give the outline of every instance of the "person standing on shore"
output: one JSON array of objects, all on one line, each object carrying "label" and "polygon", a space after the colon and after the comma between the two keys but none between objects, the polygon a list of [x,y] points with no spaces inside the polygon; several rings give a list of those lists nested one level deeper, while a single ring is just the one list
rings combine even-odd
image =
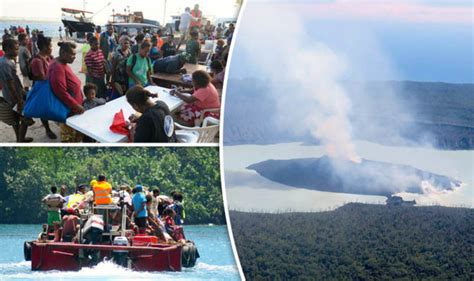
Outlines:
[{"label": "person standing on shore", "polygon": [[[31,61],[31,72],[33,81],[43,81],[48,79],[47,76],[50,62],[53,60],[52,53],[52,47],[51,38],[40,35],[37,43],[39,51],[39,54],[33,57]],[[46,135],[51,139],[56,139],[57,137],[56,135],[50,128],[48,120],[44,119],[40,119],[46,131]]]},{"label": "person standing on shore", "polygon": [[117,45],[118,40],[116,35],[114,32],[114,28],[111,24],[107,26],[107,31],[101,34],[100,39],[100,49],[101,49],[106,60],[109,60],[109,54],[111,55],[115,49]]},{"label": "person standing on shore", "polygon": [[191,12],[192,17],[196,19],[190,23],[190,31],[194,31],[193,30],[197,31],[200,29],[201,25],[202,12],[203,11],[199,10],[199,5],[197,4],[195,4],[194,8]]},{"label": "person standing on shore", "polygon": [[121,96],[125,94],[128,88],[128,81],[127,68],[126,63],[131,54],[130,45],[130,38],[127,36],[122,36],[120,39],[120,46],[122,47],[116,49],[112,56],[111,79],[111,83],[113,91]]},{"label": "person standing on shore", "polygon": [[62,33],[62,28],[60,25],[58,30],[59,32],[59,37],[61,41],[63,40]]},{"label": "person standing on shore", "polygon": [[[69,42],[59,42],[58,45],[60,47],[59,56],[51,62],[48,72],[48,78],[50,82],[52,91],[65,105],[71,109],[72,114],[81,114],[85,111],[82,105],[84,99],[81,87],[81,80],[75,75],[73,71],[68,65],[73,63],[76,57],[76,44]],[[82,134],[71,128],[62,122],[60,125],[61,135],[61,142],[81,142],[83,137]]]},{"label": "person standing on shore", "polygon": [[91,47],[85,58],[85,63],[87,67],[86,83],[91,83],[96,85],[97,89],[96,94],[98,98],[106,98],[105,68],[105,63],[106,63],[103,52],[99,47],[99,43],[97,39],[93,36],[89,38],[89,43]]},{"label": "person standing on shore", "polygon": [[21,115],[24,105],[24,101],[26,94],[17,74],[17,68],[15,62],[19,52],[19,45],[17,41],[13,39],[7,39],[2,42],[2,48],[6,55],[0,58],[0,83],[2,87],[3,98],[0,98],[0,120],[1,120],[8,125],[12,126],[15,132],[17,142],[32,142],[33,138],[26,138],[26,134],[28,125],[28,120]]},{"label": "person standing on shore", "polygon": [[22,80],[25,91],[29,91],[29,90],[32,86],[32,82],[29,77],[28,72],[28,65],[32,56],[30,52],[27,47],[28,41],[28,39],[26,33],[20,33],[18,36],[18,40],[20,45],[19,52],[19,57],[20,71],[22,75]]}]

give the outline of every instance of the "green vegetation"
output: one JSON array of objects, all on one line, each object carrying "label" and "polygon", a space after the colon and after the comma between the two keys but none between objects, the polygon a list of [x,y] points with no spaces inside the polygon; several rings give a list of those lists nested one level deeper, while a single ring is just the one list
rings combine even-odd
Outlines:
[{"label": "green vegetation", "polygon": [[234,212],[230,213],[233,231],[239,256],[245,275],[248,280],[377,280],[472,280],[474,276],[474,210],[465,208],[451,208],[435,206],[425,207],[392,207],[351,203],[331,212],[269,214]]},{"label": "green vegetation", "polygon": [[72,193],[77,185],[82,183],[89,184],[90,180],[101,174],[107,175],[108,180],[115,187],[123,183],[131,185],[140,184],[150,188],[159,187],[163,194],[169,195],[171,191],[176,190],[182,191],[185,197],[187,224],[212,223],[220,224],[225,223],[220,181],[219,154],[217,148],[147,148],[143,147],[99,148],[76,147],[70,148],[7,148],[0,148],[0,215],[0,223],[42,223],[46,221],[46,210],[40,199],[48,194],[52,185],[58,186],[64,184],[68,186],[68,194]]}]

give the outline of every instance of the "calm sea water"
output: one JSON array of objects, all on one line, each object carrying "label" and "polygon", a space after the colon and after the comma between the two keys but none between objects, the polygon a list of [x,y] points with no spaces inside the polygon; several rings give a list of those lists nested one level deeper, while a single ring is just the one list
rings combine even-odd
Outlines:
[{"label": "calm sea water", "polygon": [[57,21],[59,22],[41,22],[19,21],[1,21],[0,19],[0,34],[3,35],[3,32],[5,28],[10,28],[10,26],[21,26],[24,28],[28,25],[32,31],[34,29],[42,30],[46,36],[55,38],[59,38],[59,32],[58,30],[61,25],[62,31],[62,36],[64,36],[64,27],[62,23],[63,22]]},{"label": "calm sea water", "polygon": [[190,269],[185,269],[181,272],[165,273],[137,272],[122,268],[110,262],[104,262],[98,265],[94,268],[85,268],[77,272],[63,272],[59,271],[39,272],[32,272],[30,262],[24,261],[23,254],[23,242],[27,240],[31,240],[36,237],[41,229],[41,225],[0,225],[0,280],[113,280],[125,280],[129,279],[152,280],[199,280],[203,279],[208,280],[240,280],[238,272],[232,252],[227,230],[226,226],[185,226],[185,233],[188,239],[194,240],[199,250],[201,257],[195,267]]}]

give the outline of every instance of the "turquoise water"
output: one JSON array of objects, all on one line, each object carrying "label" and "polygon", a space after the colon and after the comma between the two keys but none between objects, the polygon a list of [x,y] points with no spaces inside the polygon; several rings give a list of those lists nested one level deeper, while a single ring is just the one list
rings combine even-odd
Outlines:
[{"label": "turquoise water", "polygon": [[85,268],[77,272],[63,272],[59,271],[39,272],[31,272],[30,263],[23,260],[23,242],[35,238],[41,229],[41,225],[0,225],[0,280],[112,280],[137,280],[199,280],[203,279],[210,280],[240,280],[232,252],[226,226],[185,226],[185,234],[188,239],[195,241],[201,256],[196,266],[190,269],[185,269],[181,272],[167,272],[163,273],[137,272],[122,268],[109,262],[104,262],[93,268]]}]

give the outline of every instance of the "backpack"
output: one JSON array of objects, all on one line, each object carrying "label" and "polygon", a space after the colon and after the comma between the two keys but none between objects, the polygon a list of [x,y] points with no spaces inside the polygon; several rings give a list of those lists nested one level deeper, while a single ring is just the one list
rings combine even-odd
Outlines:
[{"label": "backpack", "polygon": [[[133,73],[133,68],[135,67],[137,60],[137,56],[140,54],[133,54],[132,57],[132,61],[131,70]],[[151,71],[153,69],[151,61],[149,57],[147,56],[146,58]]]}]

